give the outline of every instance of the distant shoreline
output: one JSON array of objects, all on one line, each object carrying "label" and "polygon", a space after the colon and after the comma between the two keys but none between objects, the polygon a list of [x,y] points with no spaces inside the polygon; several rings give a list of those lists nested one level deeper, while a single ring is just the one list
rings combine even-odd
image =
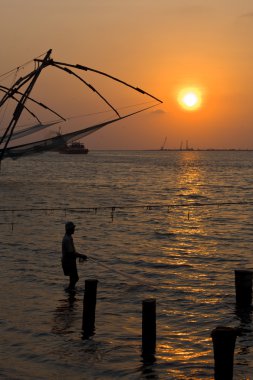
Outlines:
[{"label": "distant shoreline", "polygon": [[172,149],[174,148],[169,149],[165,148],[167,149],[158,149],[158,151],[184,151],[182,152],[189,151],[253,151],[253,149],[243,149],[237,148],[239,149],[233,148],[212,148],[200,149],[202,148],[196,149],[192,149],[194,148],[188,149]]},{"label": "distant shoreline", "polygon": [[111,148],[101,149],[93,148],[95,149],[90,149],[90,151],[127,151],[125,152],[130,151],[157,152],[201,152],[199,151],[208,152],[215,152],[219,151],[222,152],[226,151],[237,152],[253,152],[253,149],[245,149],[227,148],[229,149],[224,148],[220,148],[194,149],[179,149],[175,148],[167,149],[139,149],[117,149]]},{"label": "distant shoreline", "polygon": [[224,152],[222,151],[241,152],[253,152],[253,147],[252,149],[242,148],[191,148],[186,149],[174,148],[157,149],[153,148],[131,148],[133,149],[127,148],[91,148],[90,151],[131,151],[136,151],[163,152],[195,152],[204,151],[210,152],[214,151],[215,152],[219,151]]}]

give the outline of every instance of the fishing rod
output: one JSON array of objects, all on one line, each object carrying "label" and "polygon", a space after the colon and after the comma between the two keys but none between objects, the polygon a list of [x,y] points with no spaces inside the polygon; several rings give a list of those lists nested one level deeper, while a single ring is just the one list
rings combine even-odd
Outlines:
[{"label": "fishing rod", "polygon": [[102,262],[98,259],[90,256],[86,257],[91,260],[101,266],[109,270],[110,271],[112,271],[121,276],[128,279],[136,281],[138,283],[144,284],[150,286],[155,289],[157,288],[149,282],[145,280],[146,281],[141,281],[140,279],[133,275],[127,274],[119,270],[114,269],[110,266],[109,266]]}]

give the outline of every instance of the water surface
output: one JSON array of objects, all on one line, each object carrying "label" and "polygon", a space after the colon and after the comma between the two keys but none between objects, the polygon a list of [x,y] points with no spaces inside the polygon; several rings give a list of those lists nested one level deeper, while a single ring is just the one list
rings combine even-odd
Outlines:
[{"label": "water surface", "polygon": [[[88,155],[73,156],[54,153],[12,161],[3,160],[0,178],[1,240],[1,279],[0,290],[2,303],[1,312],[1,378],[6,379],[186,379],[213,379],[213,357],[211,331],[218,325],[241,327],[243,332],[236,340],[234,374],[235,379],[253,379],[253,351],[252,312],[242,314],[235,306],[234,269],[253,269],[253,204],[245,203],[253,200],[253,152],[141,152],[91,151]],[[77,249],[94,259],[79,265],[79,291],[74,295],[68,295],[64,290],[67,283],[60,266],[61,243],[65,220],[73,220],[77,226],[74,238]],[[157,298],[157,346],[154,364],[143,364],[141,354],[141,317],[142,299]],[[89,278],[99,279],[98,286],[95,335],[87,340],[82,339],[82,308],[84,281]]]}]

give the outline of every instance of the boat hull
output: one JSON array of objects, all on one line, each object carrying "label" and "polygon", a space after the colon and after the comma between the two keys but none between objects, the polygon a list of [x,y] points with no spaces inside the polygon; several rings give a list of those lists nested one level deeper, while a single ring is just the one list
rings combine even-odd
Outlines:
[{"label": "boat hull", "polygon": [[69,145],[65,145],[62,149],[59,150],[59,153],[64,154],[86,154],[90,151],[86,148],[85,148],[84,144],[77,142],[73,142],[73,143]]}]

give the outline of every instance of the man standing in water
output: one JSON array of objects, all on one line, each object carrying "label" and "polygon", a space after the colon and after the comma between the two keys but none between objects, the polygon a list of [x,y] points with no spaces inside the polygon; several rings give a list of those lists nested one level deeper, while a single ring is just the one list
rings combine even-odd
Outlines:
[{"label": "man standing in water", "polygon": [[75,231],[75,226],[73,222],[67,222],[65,225],[65,234],[62,241],[62,265],[63,271],[65,276],[69,276],[69,287],[65,290],[71,291],[75,291],[75,286],[79,279],[77,269],[76,260],[78,257],[80,262],[86,260],[87,260],[87,256],[83,254],[76,252],[72,236]]}]

